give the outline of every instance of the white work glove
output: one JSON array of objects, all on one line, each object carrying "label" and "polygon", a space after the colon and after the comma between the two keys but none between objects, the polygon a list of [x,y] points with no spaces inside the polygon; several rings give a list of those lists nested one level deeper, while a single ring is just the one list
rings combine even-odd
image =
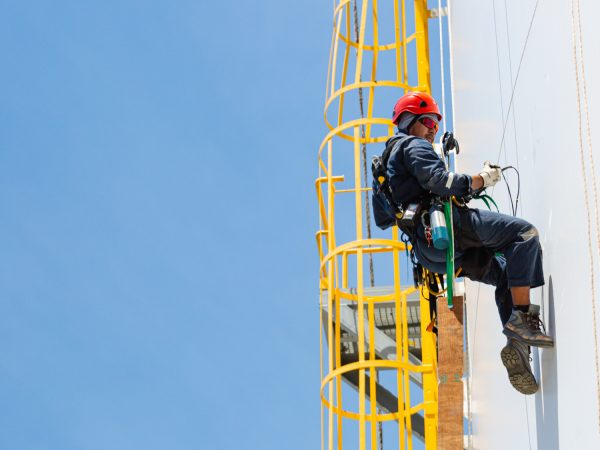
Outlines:
[{"label": "white work glove", "polygon": [[500,166],[494,165],[487,161],[485,161],[483,170],[478,174],[483,178],[484,188],[494,186],[501,178],[501,170]]}]

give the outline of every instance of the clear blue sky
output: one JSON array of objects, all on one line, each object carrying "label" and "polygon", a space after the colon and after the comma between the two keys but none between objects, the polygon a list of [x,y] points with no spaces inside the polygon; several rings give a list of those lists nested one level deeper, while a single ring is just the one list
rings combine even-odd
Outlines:
[{"label": "clear blue sky", "polygon": [[323,137],[322,106],[331,28],[331,4],[320,1],[292,2],[102,1],[4,1],[0,18],[1,91],[0,122],[0,230],[2,251],[0,281],[0,450],[196,449],[306,449],[319,447],[318,260],[313,234],[317,227],[315,184],[317,147]]},{"label": "clear blue sky", "polygon": [[314,184],[317,148],[325,132],[322,114],[331,29],[331,2],[312,0],[301,2],[102,1],[4,1],[0,18],[0,90],[0,231],[2,252],[0,278],[0,450],[307,449],[320,447],[318,284],[318,261],[314,235],[318,224]]}]

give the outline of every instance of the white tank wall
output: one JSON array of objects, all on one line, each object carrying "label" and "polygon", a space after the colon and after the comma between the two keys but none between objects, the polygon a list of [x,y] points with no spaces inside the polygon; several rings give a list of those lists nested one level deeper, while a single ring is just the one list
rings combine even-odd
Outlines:
[{"label": "white tank wall", "polygon": [[[592,225],[592,243],[588,243],[587,220],[584,199],[584,187],[580,157],[571,4],[565,1],[547,0],[539,2],[514,93],[512,111],[506,128],[505,151],[499,154],[503,125],[511,96],[511,69],[514,83],[536,0],[511,1],[507,0],[481,1],[454,0],[450,2],[451,40],[455,131],[462,145],[457,167],[463,172],[476,173],[484,160],[517,166],[521,174],[521,204],[518,214],[538,227],[543,248],[546,285],[533,291],[533,302],[542,304],[546,324],[556,341],[556,349],[535,351],[533,365],[543,387],[535,396],[523,396],[512,389],[498,355],[505,342],[493,299],[493,289],[473,283],[467,283],[469,341],[472,364],[472,449],[600,449],[598,393],[592,315],[589,244],[592,246],[595,267],[596,303],[600,303],[599,251],[590,163],[586,158]],[[597,126],[600,122],[600,61],[597,56],[600,46],[600,4],[592,0],[581,1],[584,52],[592,139],[600,139]],[[501,182],[493,192],[503,212],[510,213],[506,186]],[[600,140],[593,154],[600,167]],[[516,177],[510,173],[511,186],[516,192]],[[584,116],[584,145],[587,153]]]}]

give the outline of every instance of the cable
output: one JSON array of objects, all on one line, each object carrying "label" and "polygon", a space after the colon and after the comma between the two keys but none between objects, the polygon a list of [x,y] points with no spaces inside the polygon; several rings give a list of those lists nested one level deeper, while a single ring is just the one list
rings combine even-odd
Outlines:
[{"label": "cable", "polygon": [[445,107],[446,103],[445,96],[445,85],[444,62],[443,30],[442,11],[441,0],[438,0],[438,17],[439,35],[440,57],[441,86],[442,100],[442,121],[443,131],[446,132],[446,116]]},{"label": "cable", "polygon": [[529,26],[519,63],[516,76],[513,85],[507,113],[504,122],[502,134],[497,161],[499,161],[500,155],[501,150],[504,143],[506,129],[511,110],[513,103],[514,95],[518,81],[519,76],[521,67],[532,27],[535,17],[539,2],[539,0],[536,0],[536,2]]},{"label": "cable", "polygon": [[[590,212],[590,202],[587,184],[587,173],[585,167],[585,155],[583,141],[581,97],[580,74],[578,55],[578,43],[581,60],[581,66],[584,90],[584,102],[586,118],[586,123],[589,127],[589,116],[587,106],[587,92],[585,89],[585,76],[583,62],[583,53],[581,33],[581,15],[580,11],[579,0],[571,0],[571,7],[573,31],[572,35],[573,41],[573,58],[575,69],[575,75],[577,99],[578,127],[579,152],[584,190],[584,198],[586,209],[586,219],[590,265],[591,303],[594,344],[596,379],[598,425],[600,430],[600,375],[598,350],[597,329],[596,297],[595,288],[595,273],[592,243],[592,228]],[[588,136],[588,144],[590,147],[590,157],[593,163],[593,157],[591,153],[591,143]],[[577,4],[577,14],[575,11],[575,4]],[[595,190],[595,178],[593,181]],[[598,208],[596,203],[596,212]],[[593,172],[591,177],[594,178]],[[596,224],[597,228],[598,233],[598,224]]]},{"label": "cable", "polygon": [[[362,140],[361,145],[361,156],[363,168],[364,188],[368,187],[366,144],[366,138],[365,125],[363,123],[360,127]],[[367,238],[371,240],[371,222],[369,194],[365,189],[365,207],[367,230]],[[354,25],[355,37],[357,45],[357,52],[359,51],[360,41],[358,22],[357,1],[359,0],[354,0],[353,5]],[[375,284],[374,271],[373,254],[369,252],[369,264],[370,284],[372,288]],[[362,86],[358,90],[360,111],[361,119],[364,119],[364,107]],[[383,450],[383,435],[382,422],[378,422],[378,427],[379,449]],[[378,382],[378,373],[375,369],[375,381]],[[381,408],[377,407],[378,413],[381,413]],[[363,81],[361,75],[359,81]]]},{"label": "cable", "polygon": [[[585,72],[581,21],[580,0],[577,0],[578,28],[578,35],[579,51],[581,63],[581,75],[583,91],[583,100],[586,124],[586,134],[589,153],[589,159],[591,167],[590,171],[592,180],[593,192],[594,195],[596,234],[598,249],[600,252],[600,231],[599,206],[598,196],[595,165],[591,134],[589,115],[587,87]],[[594,302],[593,309],[593,323],[595,350],[595,359],[596,367],[599,410],[599,425],[600,423],[600,371],[598,350],[597,321],[596,306]]]},{"label": "cable", "polygon": [[523,396],[523,399],[525,404],[526,422],[527,422],[528,438],[529,450],[533,449],[532,448],[531,443],[531,430],[530,432],[531,425],[530,427],[529,413],[527,401],[527,396]]},{"label": "cable", "polygon": [[[513,82],[512,62],[511,53],[510,34],[508,20],[507,4],[506,0],[504,0],[505,23],[506,27],[507,41],[508,59],[509,65],[508,63],[511,85]],[[512,117],[514,136],[515,154],[516,158],[517,166],[519,165],[519,159],[518,144],[516,126],[516,121],[515,110],[513,107],[512,112]],[[505,149],[505,159],[506,157],[506,147]]]},{"label": "cable", "polygon": [[[513,166],[507,166],[502,169],[502,176],[504,180],[507,187],[511,205],[511,210],[512,214],[515,218],[518,210],[518,206],[520,194],[520,175],[518,170]],[[510,186],[504,174],[504,172],[509,169],[513,169],[517,175],[517,186],[518,184],[517,190],[516,201],[513,205],[513,201],[511,193]]]},{"label": "cable", "polygon": [[[501,114],[501,120],[505,119],[504,118],[504,112],[503,97],[504,99],[502,84],[502,79],[500,67],[499,44],[498,39],[497,20],[496,15],[495,0],[492,0],[492,7],[494,27],[495,42],[496,48],[497,71],[499,91],[499,95]],[[505,160],[506,158],[506,145],[502,141],[498,154],[497,161],[501,160],[500,159],[500,155],[504,148]],[[494,188],[492,188],[492,193],[494,192]]]},{"label": "cable", "polygon": [[[361,124],[360,128],[361,132],[361,149],[364,180],[364,187],[368,189],[367,174],[367,170],[366,139],[365,124]],[[371,240],[371,231],[370,208],[369,195],[367,190],[365,190],[365,207],[367,231],[367,238]],[[357,51],[360,44],[358,23],[357,0],[354,0],[353,4],[355,36],[357,44]],[[372,288],[375,285],[373,259],[372,253],[369,254],[370,284]],[[360,114],[362,119],[364,119],[364,107],[362,86],[358,88]],[[359,81],[363,81],[361,76]]]},{"label": "cable", "polygon": [[472,378],[471,367],[471,359],[469,341],[469,334],[468,307],[467,298],[465,294],[464,301],[464,318],[465,340],[465,352],[466,354],[465,365],[467,400],[467,425],[468,447],[470,450],[472,447],[472,437],[473,431],[472,422],[471,399],[471,382]]},{"label": "cable", "polygon": [[[503,149],[506,157],[505,135],[513,104],[514,96],[520,72],[521,67],[538,6],[539,0],[536,1],[523,47],[520,58],[516,76],[513,83],[512,74],[512,66],[510,48],[510,39],[509,40],[508,49],[510,76],[512,86],[508,109],[505,117],[504,112],[502,83],[500,69],[500,62],[495,1],[492,2],[496,51],[498,79],[500,94],[500,100],[501,114],[503,121],[502,135],[496,160],[498,163]],[[512,166],[507,166],[502,169],[502,176],[506,184],[510,200],[512,215],[516,216],[520,194],[520,175],[517,169]],[[514,205],[509,184],[504,173],[507,170],[512,168],[517,174],[517,183],[518,181],[516,201]],[[480,283],[478,285],[475,314],[474,335],[475,335],[474,346],[477,341],[477,324],[480,288]],[[531,437],[528,413],[526,403],[525,410],[527,417],[528,441],[530,449],[531,447]],[[517,166],[518,164],[518,151],[516,144],[516,133],[515,116],[513,111],[513,126],[515,134],[515,149],[517,153]],[[505,14],[505,22],[508,36],[508,18],[506,5],[506,1],[504,2]],[[469,415],[469,427],[472,427],[472,419]],[[473,348],[473,364],[475,357],[475,352]],[[472,448],[472,443],[470,440],[468,448]]]}]

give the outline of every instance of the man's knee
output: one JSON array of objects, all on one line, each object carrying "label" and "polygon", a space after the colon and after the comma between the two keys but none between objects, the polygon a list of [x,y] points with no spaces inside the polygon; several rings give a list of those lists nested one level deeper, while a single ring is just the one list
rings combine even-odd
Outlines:
[{"label": "man's knee", "polygon": [[479,247],[475,248],[470,248],[465,251],[459,263],[466,276],[474,280],[483,280],[490,271],[492,260],[494,256],[494,252],[484,247]]},{"label": "man's knee", "polygon": [[528,229],[519,233],[519,236],[522,240],[524,242],[530,241],[530,240],[538,238],[539,240],[539,233],[537,229],[532,225],[528,228]]}]

